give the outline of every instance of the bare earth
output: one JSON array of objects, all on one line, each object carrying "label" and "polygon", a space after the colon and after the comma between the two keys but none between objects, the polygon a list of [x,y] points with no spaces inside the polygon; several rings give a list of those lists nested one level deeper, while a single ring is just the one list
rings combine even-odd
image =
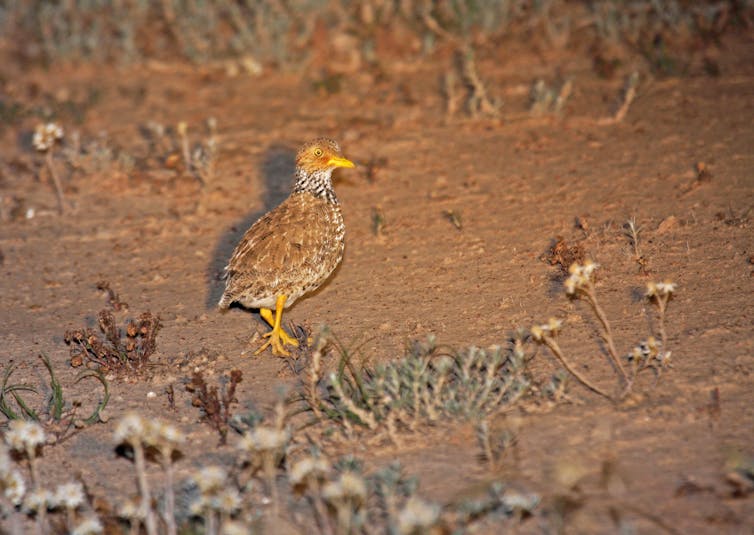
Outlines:
[{"label": "bare earth", "polygon": [[[177,422],[192,442],[178,468],[181,479],[202,463],[233,461],[233,445],[217,447],[217,435],[203,423],[182,383],[199,364],[211,380],[235,367],[243,372],[237,407],[269,408],[280,385],[294,385],[296,366],[268,354],[251,355],[265,326],[257,314],[237,308],[222,315],[213,308],[223,288],[217,275],[247,226],[288,194],[294,151],[300,142],[323,134],[338,139],[347,157],[364,165],[335,173],[347,227],[347,253],[335,276],[315,294],[298,302],[283,318],[316,331],[324,323],[367,364],[399,358],[409,341],[435,334],[440,343],[456,347],[504,344],[515,327],[529,327],[553,316],[566,320],[559,340],[565,352],[597,382],[610,388],[616,382],[599,344],[595,322],[585,302],[566,300],[560,270],[545,260],[557,235],[582,246],[599,265],[598,296],[613,324],[618,351],[626,353],[654,327],[653,311],[641,297],[646,282],[670,279],[679,285],[669,306],[667,326],[674,367],[656,381],[650,373],[642,375],[634,398],[616,407],[571,381],[569,402],[554,406],[532,401],[491,423],[515,429],[516,440],[493,471],[480,461],[473,426],[453,423],[407,438],[403,447],[345,442],[333,455],[351,453],[364,460],[368,471],[400,458],[407,473],[419,477],[421,495],[442,503],[454,502],[494,479],[542,496],[539,514],[516,525],[521,533],[557,532],[562,495],[574,472],[584,499],[565,516],[565,533],[616,533],[613,511],[636,533],[749,533],[754,523],[753,495],[736,497],[725,477],[734,459],[754,456],[754,79],[754,41],[741,36],[728,38],[715,54],[721,75],[709,77],[698,64],[683,78],[642,80],[638,97],[621,124],[600,125],[620,91],[623,77],[600,80],[585,57],[560,54],[547,57],[520,50],[478,62],[490,93],[504,101],[500,120],[447,118],[438,80],[450,61],[392,64],[378,75],[365,71],[344,76],[341,91],[330,95],[312,87],[312,77],[289,74],[229,77],[219,71],[161,64],[118,69],[85,67],[23,72],[4,67],[2,91],[28,106],[57,109],[69,142],[77,128],[84,143],[107,131],[108,145],[135,158],[132,171],[114,162],[100,170],[71,172],[58,151],[56,161],[72,210],[59,217],[54,190],[28,140],[38,120],[30,117],[0,131],[0,196],[5,206],[0,227],[0,359],[18,364],[13,379],[43,387],[47,379],[37,355],[49,354],[69,397],[91,407],[101,394],[90,382],[75,383],[64,332],[95,323],[96,313],[108,305],[96,283],[106,280],[129,306],[118,321],[149,310],[163,319],[151,380],[111,381],[110,421],[87,428],[61,445],[46,448],[41,471],[56,483],[79,473],[94,495],[110,501],[136,492],[129,461],[114,454],[113,423],[128,409]],[[220,149],[215,177],[203,189],[190,174],[155,157],[140,129],[150,120],[173,126],[186,120],[193,143],[206,137],[203,125],[209,116],[217,119]],[[531,118],[526,114],[527,88],[534,77],[553,78],[556,70],[574,78],[574,93],[562,117]],[[640,270],[622,226],[632,216],[642,228],[639,245],[649,274]],[[560,366],[548,352],[540,351],[531,365],[535,381],[544,384]],[[84,102],[93,88],[98,94],[78,125],[60,102]],[[165,387],[175,388],[175,410],[169,410]],[[380,233],[374,233],[375,210],[385,219]],[[702,161],[710,173],[700,178],[694,166]],[[611,471],[609,493],[602,483],[604,471]],[[459,230],[447,212],[458,215]]]}]

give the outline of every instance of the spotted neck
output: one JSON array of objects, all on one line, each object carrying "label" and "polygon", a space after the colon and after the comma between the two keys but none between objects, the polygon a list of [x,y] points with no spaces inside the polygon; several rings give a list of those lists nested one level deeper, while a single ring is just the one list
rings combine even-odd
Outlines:
[{"label": "spotted neck", "polygon": [[320,170],[309,173],[301,168],[297,168],[295,173],[296,181],[293,190],[294,193],[308,192],[317,197],[323,198],[329,202],[335,204],[339,204],[333,188],[331,179],[332,169]]}]

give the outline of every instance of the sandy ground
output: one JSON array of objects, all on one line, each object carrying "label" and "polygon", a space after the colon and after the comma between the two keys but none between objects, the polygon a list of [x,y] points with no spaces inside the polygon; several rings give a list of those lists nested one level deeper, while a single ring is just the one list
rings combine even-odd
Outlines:
[{"label": "sandy ground", "polygon": [[[150,380],[112,380],[108,423],[89,427],[62,444],[46,448],[41,469],[53,482],[78,473],[96,495],[112,500],[130,489],[130,463],[113,452],[113,422],[128,409],[169,419],[190,434],[191,448],[179,466],[179,478],[207,461],[231,462],[233,447],[220,447],[182,386],[202,353],[213,357],[204,367],[210,379],[235,367],[243,372],[237,405],[270,408],[278,385],[296,382],[290,364],[269,354],[252,357],[255,333],[265,331],[259,315],[236,308],[223,315],[213,309],[223,287],[217,276],[247,226],[288,194],[296,145],[323,134],[339,140],[346,156],[362,164],[358,169],[337,171],[336,187],[347,223],[347,251],[342,264],[327,285],[289,310],[283,318],[316,331],[324,323],[367,364],[398,359],[409,342],[432,334],[449,346],[504,344],[516,326],[529,327],[554,315],[566,321],[560,345],[598,383],[611,386],[615,380],[598,343],[597,325],[584,302],[566,300],[560,270],[544,260],[557,235],[580,245],[600,266],[597,293],[613,325],[619,351],[626,354],[653,327],[653,311],[641,297],[646,282],[670,279],[679,285],[668,311],[667,326],[674,367],[655,382],[649,373],[641,377],[635,399],[616,407],[571,382],[569,403],[501,415],[492,425],[515,427],[516,443],[493,471],[481,462],[472,426],[449,423],[407,440],[403,448],[347,443],[336,453],[353,452],[371,469],[400,458],[407,473],[418,477],[423,496],[451,503],[494,478],[543,497],[539,513],[516,527],[523,533],[556,532],[562,520],[566,533],[615,533],[616,522],[639,533],[748,533],[754,523],[753,497],[735,497],[725,479],[732,458],[754,455],[754,304],[754,213],[754,42],[741,36],[729,38],[715,54],[721,75],[712,77],[699,68],[680,78],[644,80],[624,122],[601,126],[622,86],[621,76],[606,81],[595,76],[588,57],[522,53],[479,61],[491,93],[504,101],[500,120],[447,118],[438,80],[448,63],[402,64],[346,76],[340,91],[329,95],[313,86],[313,76],[276,75],[228,77],[221,73],[167,65],[116,69],[74,68],[4,73],[2,91],[30,109],[56,112],[71,144],[73,130],[128,157],[72,172],[59,151],[56,159],[71,210],[60,217],[52,184],[28,142],[37,120],[28,116],[0,130],[0,196],[4,205],[0,227],[0,358],[17,365],[13,379],[42,386],[46,380],[37,354],[49,354],[69,397],[91,407],[99,394],[88,381],[76,384],[64,332],[93,324],[107,300],[96,284],[106,280],[130,309],[116,314],[119,322],[149,309],[163,321]],[[193,143],[206,138],[204,120],[217,119],[219,147],[216,174],[205,187],[150,146],[142,128],[151,120],[170,126],[186,120]],[[556,69],[574,79],[574,92],[561,117],[529,118],[526,113],[527,88],[534,77],[554,78]],[[580,501],[561,516],[563,470],[578,473]],[[542,350],[531,365],[535,382],[545,383],[559,365]],[[640,270],[622,225],[631,217],[641,228],[639,247],[647,270]],[[175,384],[175,410],[169,409],[164,389]],[[379,233],[373,231],[376,210],[385,222]],[[710,174],[699,178],[695,165],[704,162]],[[603,483],[605,471],[612,473],[609,493]],[[460,218],[460,230],[447,215],[450,210]]]}]

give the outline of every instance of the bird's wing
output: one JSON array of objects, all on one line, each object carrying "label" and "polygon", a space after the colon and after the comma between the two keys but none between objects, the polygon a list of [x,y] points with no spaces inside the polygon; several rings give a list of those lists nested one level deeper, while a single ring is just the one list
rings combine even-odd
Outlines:
[{"label": "bird's wing", "polygon": [[252,225],[237,246],[226,269],[229,279],[238,274],[247,277],[257,278],[274,277],[279,278],[288,272],[294,272],[318,262],[318,245],[325,230],[324,226],[327,222],[325,215],[318,202],[306,194],[291,196]]}]

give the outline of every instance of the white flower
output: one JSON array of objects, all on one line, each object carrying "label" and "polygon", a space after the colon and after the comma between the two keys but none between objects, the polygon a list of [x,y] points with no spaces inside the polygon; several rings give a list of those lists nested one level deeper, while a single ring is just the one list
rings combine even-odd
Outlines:
[{"label": "white flower", "polygon": [[439,517],[440,509],[437,505],[429,503],[415,496],[411,496],[398,516],[398,531],[403,535],[407,535],[415,533],[425,533],[427,529],[435,525]]},{"label": "white flower", "polygon": [[330,467],[329,463],[324,458],[308,456],[293,465],[289,473],[289,479],[292,485],[296,486],[302,483],[306,479],[310,477],[321,478],[329,471]]},{"label": "white flower", "polygon": [[82,484],[76,481],[63,484],[58,486],[52,498],[52,503],[56,506],[62,506],[71,510],[75,509],[83,504],[85,499],[84,490]]},{"label": "white flower", "polygon": [[179,429],[172,425],[160,420],[145,421],[146,427],[143,438],[144,443],[148,445],[157,447],[165,457],[169,457],[173,451],[175,451],[179,445],[185,443],[185,436]]},{"label": "white flower", "polygon": [[342,498],[350,498],[357,502],[362,502],[366,497],[366,485],[363,478],[357,473],[350,471],[344,471],[336,482],[328,482],[323,488],[322,494],[327,501],[334,502]]},{"label": "white flower", "polygon": [[240,508],[241,498],[239,491],[233,487],[225,487],[216,498],[217,509],[226,514],[231,514]]},{"label": "white flower", "polygon": [[587,259],[582,267],[582,271],[584,276],[588,278],[590,277],[594,270],[598,268],[600,266],[599,265],[591,260]]},{"label": "white flower", "polygon": [[272,427],[258,426],[243,436],[238,447],[241,449],[251,453],[257,452],[278,450],[284,447],[289,439],[287,430],[279,430]]},{"label": "white flower", "polygon": [[118,517],[129,519],[129,520],[138,519],[142,520],[146,518],[146,514],[142,506],[141,502],[137,502],[133,500],[129,499],[124,502],[118,509]]},{"label": "white flower", "polygon": [[343,489],[344,495],[356,498],[362,500],[366,498],[366,485],[364,479],[359,475],[351,471],[345,471],[340,478],[340,482]]},{"label": "white flower", "polygon": [[203,468],[196,474],[193,477],[202,494],[216,493],[224,487],[227,478],[227,474],[225,470],[218,466],[208,466]]},{"label": "white flower", "polygon": [[12,420],[9,425],[9,429],[5,435],[6,442],[10,448],[19,451],[26,451],[35,449],[38,446],[44,444],[46,438],[43,428],[36,422],[21,420]]},{"label": "white flower", "polygon": [[532,337],[537,341],[541,341],[545,335],[550,333],[554,335],[558,333],[562,328],[562,320],[555,318],[549,318],[548,323],[536,326],[533,326],[530,330]]},{"label": "white flower", "polygon": [[569,268],[569,272],[570,276],[566,280],[564,284],[566,289],[566,293],[570,295],[574,294],[579,289],[587,285],[591,278],[592,273],[599,267],[599,265],[590,260],[586,260],[583,266],[574,262]]},{"label": "white flower", "polygon": [[4,487],[4,496],[9,499],[16,507],[22,503],[26,490],[25,481],[18,470],[13,470],[5,475],[2,482]]},{"label": "white flower", "polygon": [[38,489],[30,492],[26,495],[23,501],[23,506],[26,511],[33,512],[31,511],[38,512],[47,508],[48,505],[51,504],[53,496],[50,492],[44,489]]},{"label": "white flower", "polygon": [[142,440],[145,434],[147,426],[145,420],[137,413],[133,412],[129,412],[119,421],[114,434],[114,439],[118,444],[125,443],[132,445]]},{"label": "white flower", "polygon": [[659,293],[664,295],[673,293],[675,290],[677,285],[675,283],[668,281],[660,283],[656,283],[656,288]]},{"label": "white flower", "polygon": [[253,532],[249,527],[242,523],[237,521],[225,521],[220,530],[220,535],[247,535]]},{"label": "white flower", "polygon": [[43,125],[41,124],[36,127],[32,142],[35,149],[41,152],[44,152],[48,150],[54,145],[56,141],[62,139],[64,134],[62,127],[60,125],[51,122]]},{"label": "white flower", "polygon": [[211,508],[211,500],[205,496],[200,496],[198,499],[192,502],[189,509],[191,514],[195,516],[201,516],[207,509]]},{"label": "white flower", "polygon": [[530,332],[533,338],[537,341],[541,341],[544,335],[544,331],[541,326],[535,326],[531,327]]},{"label": "white flower", "polygon": [[101,523],[97,517],[89,517],[79,524],[71,533],[71,535],[90,535],[99,534],[103,532],[103,527]]}]

